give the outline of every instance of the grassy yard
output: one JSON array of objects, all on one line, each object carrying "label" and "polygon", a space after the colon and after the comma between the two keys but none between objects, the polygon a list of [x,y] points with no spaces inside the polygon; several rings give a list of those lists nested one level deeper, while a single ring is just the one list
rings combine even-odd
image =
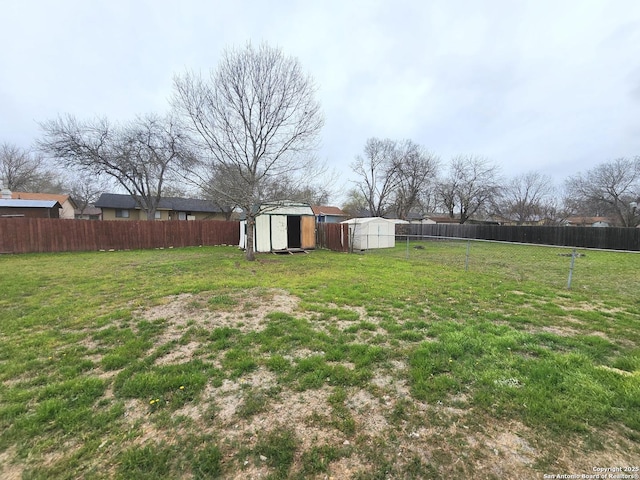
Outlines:
[{"label": "grassy yard", "polygon": [[260,255],[250,264],[235,247],[218,247],[146,251],[0,256],[0,478],[50,479],[101,478],[137,479],[184,478],[380,478],[543,478],[544,474],[594,474],[593,467],[640,467],[640,255],[592,251],[576,261],[575,288],[566,290],[567,258],[557,272],[558,250],[538,247],[475,246],[469,272],[464,270],[457,245],[435,242],[405,254],[405,246],[356,256],[323,251],[291,256]]}]

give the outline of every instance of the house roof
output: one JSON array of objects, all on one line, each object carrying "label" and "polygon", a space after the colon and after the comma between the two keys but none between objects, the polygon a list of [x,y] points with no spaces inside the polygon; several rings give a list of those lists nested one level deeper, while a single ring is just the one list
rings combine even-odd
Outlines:
[{"label": "house roof", "polygon": [[59,202],[55,200],[34,200],[12,199],[0,199],[0,207],[19,208],[62,208]]},{"label": "house roof", "polygon": [[437,223],[459,223],[461,219],[457,218],[452,218],[448,216],[432,216],[431,215],[424,217]]},{"label": "house roof", "polygon": [[570,217],[566,219],[566,222],[572,224],[585,225],[589,225],[597,223],[611,223],[611,219],[608,217],[591,217],[583,216],[585,217],[579,216],[581,217]]},{"label": "house roof", "polygon": [[407,215],[407,219],[410,220],[421,220],[425,218],[425,215],[420,212],[416,211],[409,211]]},{"label": "house roof", "polygon": [[[199,199],[195,199],[175,197],[165,197],[160,199],[158,210],[167,210],[191,212],[210,212],[217,213],[222,211],[219,207],[215,206],[211,201]],[[134,199],[131,195],[125,194],[121,194],[103,193],[95,203],[95,207],[101,208],[122,209],[141,209]]]},{"label": "house roof", "polygon": [[59,202],[61,206],[68,201],[71,203],[74,208],[76,207],[75,203],[69,195],[63,194],[34,193],[28,192],[12,192],[12,199],[31,200],[47,201],[52,200]]},{"label": "house roof", "polygon": [[78,209],[75,209],[75,214],[78,215],[100,215],[103,211],[99,208],[89,205],[82,210]]},{"label": "house roof", "polygon": [[332,206],[311,206],[312,209],[315,215],[346,216],[348,215],[338,207]]}]

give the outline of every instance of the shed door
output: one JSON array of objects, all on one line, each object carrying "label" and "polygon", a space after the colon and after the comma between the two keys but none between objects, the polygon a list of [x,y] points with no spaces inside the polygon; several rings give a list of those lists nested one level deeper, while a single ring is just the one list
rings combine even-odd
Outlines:
[{"label": "shed door", "polygon": [[288,248],[287,223],[287,216],[283,215],[270,215],[271,223],[271,250],[284,250]]},{"label": "shed door", "polygon": [[301,216],[301,248],[306,249],[315,248],[315,218],[312,216]]},{"label": "shed door", "polygon": [[271,252],[270,220],[270,215],[258,215],[255,220],[255,250],[258,252]]},{"label": "shed door", "polygon": [[288,248],[293,249],[299,249],[302,245],[301,236],[302,231],[301,226],[301,216],[297,215],[288,215],[287,218],[287,236],[288,240],[287,242]]}]

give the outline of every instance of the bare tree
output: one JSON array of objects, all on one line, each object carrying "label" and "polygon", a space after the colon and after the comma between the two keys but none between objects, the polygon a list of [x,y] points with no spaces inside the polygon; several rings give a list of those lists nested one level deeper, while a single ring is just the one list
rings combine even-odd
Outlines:
[{"label": "bare tree", "polygon": [[81,173],[72,180],[70,182],[70,194],[76,204],[77,209],[81,212],[83,212],[98,199],[101,193],[103,193],[109,189],[109,183],[106,179],[99,176],[92,175],[85,173]]},{"label": "bare tree", "polygon": [[460,223],[464,224],[473,215],[484,210],[494,201],[499,192],[498,167],[490,163],[487,159],[472,155],[460,155],[453,158],[450,163],[448,175],[439,183],[437,189],[441,202],[448,212],[451,218],[455,217],[456,209],[459,214]]},{"label": "bare tree", "polygon": [[230,192],[238,179],[232,178],[233,172],[226,174],[219,169],[215,169],[215,165],[203,173],[204,177],[201,182],[196,182],[203,197],[209,200],[222,211],[226,219],[230,220],[233,213],[237,206],[237,204],[222,192]]},{"label": "bare tree", "polygon": [[583,174],[581,173],[569,178],[566,182],[567,192],[577,211],[581,213],[612,215],[620,225],[627,227],[637,226],[640,220],[637,214],[637,208],[634,209],[633,204],[638,202],[640,195],[640,156],[633,159],[619,158],[615,160],[601,164]]},{"label": "bare tree", "polygon": [[64,164],[85,174],[111,177],[129,193],[146,213],[148,219],[154,219],[157,207],[162,196],[164,183],[172,174],[176,173],[193,158],[185,143],[186,139],[176,122],[169,116],[146,115],[124,125],[110,123],[106,118],[81,122],[70,116],[41,123],[45,137],[39,141],[40,148]]},{"label": "bare tree", "polygon": [[342,207],[342,210],[347,214],[352,217],[358,217],[363,215],[362,212],[368,208],[368,203],[366,199],[359,188],[351,188],[347,193],[347,197],[345,202]]},{"label": "bare tree", "polygon": [[42,192],[46,190],[50,190],[52,186],[58,186],[55,181],[56,175],[46,169],[46,166],[43,158],[34,153],[10,143],[4,143],[0,145],[0,180],[2,180],[4,187],[13,191]]},{"label": "bare tree", "polygon": [[397,141],[388,139],[369,138],[366,143],[363,156],[357,156],[355,160],[351,165],[351,169],[358,175],[359,181],[355,183],[360,197],[365,199],[370,215],[375,216],[383,216],[394,211],[398,218],[406,219],[410,211],[419,205],[421,197],[429,187],[435,177],[439,163],[439,159],[419,145],[410,140]]},{"label": "bare tree", "polygon": [[298,181],[286,176],[275,181],[264,190],[264,198],[273,200],[274,201],[283,199],[308,203],[311,205],[327,205],[332,194],[330,188],[326,185],[312,182]]},{"label": "bare tree", "polygon": [[397,217],[406,220],[412,209],[418,207],[422,198],[428,198],[428,192],[435,184],[435,180],[440,160],[434,155],[410,140],[406,140],[397,144],[396,164],[397,168],[397,182],[394,205]]},{"label": "bare tree", "polygon": [[371,216],[384,216],[393,208],[394,193],[399,183],[399,177],[397,157],[397,145],[395,141],[388,139],[369,138],[365,144],[363,157],[359,155],[351,165],[351,169],[359,178],[356,187],[366,202]]},{"label": "bare tree", "polygon": [[554,186],[550,177],[539,172],[531,171],[512,178],[504,188],[498,202],[495,205],[495,211],[502,216],[511,220],[520,225],[529,222],[553,222],[553,218],[556,207]]},{"label": "bare tree", "polygon": [[[186,121],[186,125],[209,157],[208,166],[227,179],[222,186],[210,185],[217,193],[242,209],[246,217],[247,227],[246,258],[254,261],[254,240],[255,212],[252,208],[261,202],[264,185],[274,178],[295,174],[305,170],[311,162],[310,152],[315,149],[317,136],[324,125],[319,103],[315,99],[316,88],[311,78],[304,74],[298,60],[284,55],[282,51],[264,44],[257,48],[249,44],[242,49],[225,51],[216,70],[211,72],[208,78],[189,72],[174,78],[174,105]],[[206,180],[207,175],[201,175],[201,180]]]},{"label": "bare tree", "polygon": [[312,205],[327,205],[332,197],[335,195],[335,189],[339,181],[339,177],[336,171],[329,171],[325,165],[318,163],[315,167],[311,167],[305,172],[304,179],[297,176],[293,176],[286,174],[277,178],[273,178],[268,182],[266,187],[263,192],[265,200],[277,201],[283,199],[308,203]]},{"label": "bare tree", "polygon": [[432,181],[429,186],[421,191],[418,200],[417,209],[420,214],[424,216],[426,215],[435,213],[441,203],[438,196],[438,181],[437,176]]},{"label": "bare tree", "polygon": [[450,218],[454,218],[455,214],[458,188],[458,180],[455,176],[451,175],[449,177],[439,180],[436,186],[437,193],[439,202],[446,211]]},{"label": "bare tree", "polygon": [[[326,203],[331,195],[330,189],[325,185],[302,180],[284,173],[279,177],[268,177],[261,182],[258,195],[262,202],[277,202],[281,200],[288,200],[304,202],[314,205]],[[237,172],[224,172],[212,165],[205,171],[207,175],[201,183],[200,190],[205,198],[210,199],[225,215],[229,219],[238,205],[229,199],[227,192],[231,192],[243,180],[237,178]]]}]

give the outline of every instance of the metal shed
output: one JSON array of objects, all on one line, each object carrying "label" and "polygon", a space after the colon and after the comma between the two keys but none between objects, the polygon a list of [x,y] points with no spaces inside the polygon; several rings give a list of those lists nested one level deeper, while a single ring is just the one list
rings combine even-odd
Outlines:
[{"label": "metal shed", "polygon": [[382,248],[390,248],[395,246],[395,222],[381,217],[371,217],[367,218],[354,218],[340,223],[349,224],[349,241],[351,250],[364,250]]},{"label": "metal shed", "polygon": [[[298,251],[315,248],[315,218],[314,213],[309,204],[296,202],[282,201],[283,202],[263,203],[257,209],[254,239],[254,248],[256,252],[277,252]],[[246,241],[246,219],[240,222],[240,247],[245,249]]]},{"label": "metal shed", "polygon": [[2,198],[0,201],[0,217],[19,217],[42,218],[60,218],[59,212],[62,207],[58,201],[52,200],[32,200],[10,199]]}]

